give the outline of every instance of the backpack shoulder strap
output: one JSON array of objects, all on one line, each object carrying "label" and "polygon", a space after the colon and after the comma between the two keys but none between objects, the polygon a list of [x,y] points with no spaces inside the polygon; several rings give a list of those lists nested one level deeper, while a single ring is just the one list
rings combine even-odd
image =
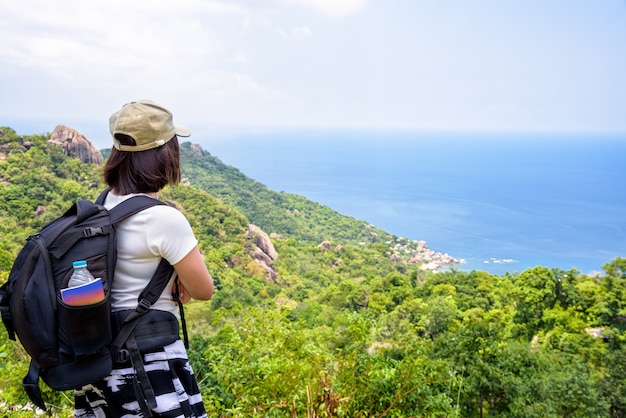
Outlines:
[{"label": "backpack shoulder strap", "polygon": [[[138,297],[139,302],[137,308],[129,314],[122,322],[122,326],[111,347],[114,361],[121,361],[129,356],[136,371],[139,386],[143,396],[138,397],[139,404],[145,416],[151,416],[150,410],[156,407],[156,398],[154,390],[146,372],[145,366],[133,332],[140,319],[151,310],[151,306],[157,301],[175,270],[167,260],[162,259],[150,281]],[[185,328],[185,346],[188,347],[187,337]],[[127,349],[123,350],[121,348],[125,343]]]},{"label": "backpack shoulder strap", "polygon": [[105,200],[110,190],[109,186],[108,188],[107,186],[100,194],[94,203],[98,204],[99,205],[104,205]]},{"label": "backpack shoulder strap", "polygon": [[150,281],[138,297],[138,307],[123,320],[123,327],[113,343],[113,347],[121,348],[130,334],[131,334],[136,323],[139,319],[150,310],[152,305],[156,302],[165,288],[175,270],[166,259],[161,259],[157,268]]},{"label": "backpack shoulder strap", "polygon": [[38,384],[40,373],[40,369],[38,365],[32,359],[30,363],[29,369],[25,377],[23,378],[22,385],[30,400],[38,407],[45,411],[47,410],[41,391]]},{"label": "backpack shoulder strap", "polygon": [[[140,294],[138,298],[138,305],[136,309],[124,319],[123,326],[113,344],[115,350],[119,350],[126,341],[133,330],[139,318],[149,311],[154,303],[158,300],[175,271],[173,267],[167,260],[161,259],[159,264],[151,279]],[[112,224],[118,223],[130,216],[150,207],[157,205],[165,205],[165,203],[145,195],[139,195],[130,198],[120,203],[109,211]],[[95,203],[102,205],[109,191],[108,187],[100,194]],[[182,308],[182,303],[179,303],[179,307]]]},{"label": "backpack shoulder strap", "polygon": [[[145,195],[138,195],[130,198],[120,203],[109,211],[110,223],[114,225],[120,222],[130,216],[150,207],[157,205],[166,205],[163,202]],[[63,244],[53,251],[53,255],[58,258],[64,255],[76,242],[85,237],[107,234],[110,232],[110,227],[106,225],[95,227],[85,227],[84,229],[75,231],[71,236],[66,236]],[[102,209],[99,205],[87,200],[79,200],[65,213],[65,217],[76,214],[76,224],[81,223],[91,216],[95,215]]]},{"label": "backpack shoulder strap", "polygon": [[[165,205],[165,203],[145,195],[136,195],[118,204],[109,211],[111,221],[112,225],[118,223],[130,216],[150,207],[157,205]],[[100,194],[94,203],[97,205],[103,206],[107,196],[111,189],[107,187]]]},{"label": "backpack shoulder strap", "polygon": [[109,210],[110,218],[112,224],[116,224],[129,217],[130,216],[140,212],[150,207],[158,205],[165,205],[165,203],[151,197],[144,195],[138,195],[125,200]]}]

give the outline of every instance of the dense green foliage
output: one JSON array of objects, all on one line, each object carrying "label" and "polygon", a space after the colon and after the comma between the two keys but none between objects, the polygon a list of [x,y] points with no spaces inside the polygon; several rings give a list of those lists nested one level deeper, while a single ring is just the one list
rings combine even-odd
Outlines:
[{"label": "dense green foliage", "polygon": [[[520,273],[498,276],[478,271],[423,272],[414,265],[389,259],[389,241],[396,238],[298,196],[273,192],[194,146],[183,144],[184,175],[190,185],[167,188],[160,196],[181,208],[193,226],[219,288],[211,302],[191,302],[186,308],[192,339],[190,354],[211,417],[626,417],[626,259],[607,260],[602,276],[591,276],[539,266]],[[101,188],[100,168],[67,158],[60,148],[47,146],[45,136],[35,135],[20,139],[11,128],[4,128],[0,143],[0,279],[3,283],[25,237],[59,214],[77,197],[94,198]],[[0,332],[0,350],[5,368],[0,371],[0,401],[7,416],[33,416],[19,383],[27,368],[27,358],[19,345],[7,340],[5,332]],[[279,278],[272,282],[253,262],[245,232],[248,221],[285,237],[272,239],[280,258],[273,263]],[[71,393],[54,393],[43,387],[52,412],[63,417],[71,417]],[[326,250],[317,247],[322,239],[334,244]],[[26,141],[33,143],[28,150],[21,144]]]}]

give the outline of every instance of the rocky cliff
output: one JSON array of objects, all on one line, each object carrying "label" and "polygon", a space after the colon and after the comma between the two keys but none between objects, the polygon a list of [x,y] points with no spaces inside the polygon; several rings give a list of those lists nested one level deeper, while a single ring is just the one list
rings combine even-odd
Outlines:
[{"label": "rocky cliff", "polygon": [[47,143],[62,147],[66,155],[70,157],[79,159],[84,163],[102,164],[103,158],[100,152],[86,137],[76,130],[63,125],[57,125]]},{"label": "rocky cliff", "polygon": [[278,255],[276,250],[268,235],[260,228],[252,224],[249,224],[246,235],[253,245],[252,250],[252,254],[255,262],[260,265],[267,274],[267,279],[273,282],[277,282],[277,273],[273,266],[273,261],[277,259]]}]

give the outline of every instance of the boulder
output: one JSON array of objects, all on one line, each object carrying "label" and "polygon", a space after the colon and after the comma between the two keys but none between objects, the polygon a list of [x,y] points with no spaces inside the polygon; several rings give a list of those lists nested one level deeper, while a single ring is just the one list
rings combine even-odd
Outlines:
[{"label": "boulder", "polygon": [[78,131],[63,125],[57,125],[47,143],[49,144],[62,147],[67,156],[79,159],[85,163],[102,164],[103,158],[99,150]]},{"label": "boulder", "polygon": [[317,246],[322,250],[329,250],[332,246],[331,242],[330,242],[326,240],[322,242]]},{"label": "boulder", "polygon": [[267,234],[261,229],[255,225],[249,224],[246,236],[254,245],[252,251],[253,260],[262,267],[266,271],[268,280],[277,283],[278,275],[276,271],[272,266],[273,261],[277,259],[278,255],[272,242]]},{"label": "boulder", "polygon": [[252,240],[256,246],[260,248],[271,260],[276,260],[278,256],[274,246],[269,237],[262,229],[252,224],[248,224],[247,238]]},{"label": "boulder", "polygon": [[35,216],[34,216],[36,219],[41,217],[46,211],[46,207],[42,205],[38,205],[35,211]]},{"label": "boulder", "polygon": [[269,234],[270,238],[281,240],[285,240],[284,236],[280,234],[273,232]]},{"label": "boulder", "polygon": [[268,280],[274,283],[278,283],[278,273],[271,267],[263,263],[257,261],[258,264],[266,271],[267,275],[267,280]]},{"label": "boulder", "polygon": [[254,247],[253,255],[256,261],[257,261],[261,264],[271,265],[273,261],[265,252],[258,247]]}]

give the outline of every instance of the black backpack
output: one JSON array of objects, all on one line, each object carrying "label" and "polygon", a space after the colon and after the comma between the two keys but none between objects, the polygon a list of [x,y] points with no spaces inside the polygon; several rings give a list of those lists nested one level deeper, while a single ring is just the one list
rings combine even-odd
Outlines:
[{"label": "black backpack", "polygon": [[[17,337],[32,359],[29,371],[23,381],[23,386],[32,402],[42,409],[46,409],[38,383],[39,377],[54,390],[76,389],[99,380],[109,374],[114,362],[132,360],[149,408],[155,405],[149,382],[141,381],[143,366],[133,334],[148,320],[151,305],[156,302],[174,272],[173,267],[163,258],[151,280],[139,297],[137,309],[111,314],[109,297],[117,258],[115,225],[130,216],[150,207],[164,203],[144,195],[133,196],[108,211],[103,205],[108,189],[98,197],[95,203],[88,200],[79,200],[63,215],[49,223],[39,232],[30,236],[15,260],[7,281],[0,289],[0,308],[3,322],[11,340]],[[69,306],[61,300],[60,290],[66,287],[73,269],[72,264],[74,260],[87,260],[88,268],[94,277],[102,279],[105,296],[104,301],[86,306]],[[178,320],[170,312],[153,311],[164,323],[165,330],[149,323],[147,341],[159,342],[158,335],[168,335],[166,343],[178,338]],[[182,305],[174,295],[179,304],[186,346],[187,342]]]}]

